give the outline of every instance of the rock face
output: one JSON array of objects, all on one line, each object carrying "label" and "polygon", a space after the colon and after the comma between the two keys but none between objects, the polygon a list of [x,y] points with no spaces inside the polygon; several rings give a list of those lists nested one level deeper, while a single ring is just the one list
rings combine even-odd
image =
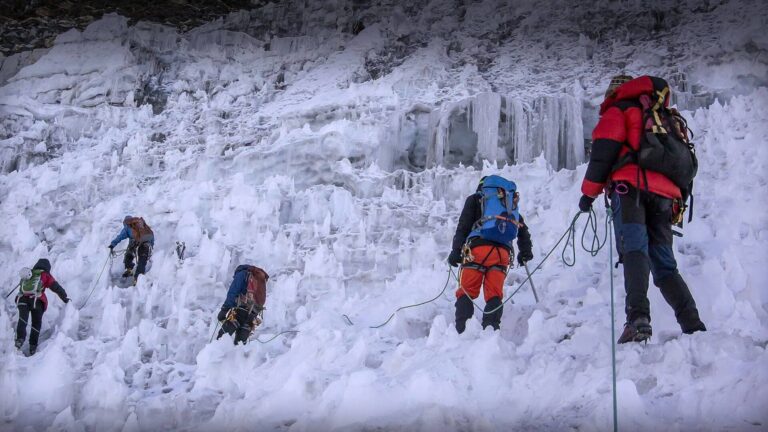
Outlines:
[{"label": "rock face", "polygon": [[82,30],[90,23],[108,13],[117,13],[128,18],[131,24],[141,21],[154,22],[172,26],[183,32],[228,13],[251,8],[264,2],[243,0],[226,0],[212,1],[198,0],[156,1],[138,0],[111,2],[88,0],[63,1],[53,0],[7,0],[0,2],[4,13],[0,17],[0,53],[6,56],[21,52],[50,46],[57,35],[73,28]]}]

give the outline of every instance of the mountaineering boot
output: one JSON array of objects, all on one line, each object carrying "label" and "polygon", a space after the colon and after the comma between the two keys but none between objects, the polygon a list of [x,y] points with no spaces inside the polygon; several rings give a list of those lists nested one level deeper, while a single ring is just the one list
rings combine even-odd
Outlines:
[{"label": "mountaineering boot", "polygon": [[20,339],[17,339],[15,342],[15,348],[17,349],[21,349],[22,345],[23,345],[24,341]]},{"label": "mountaineering boot", "polygon": [[683,333],[690,334],[699,331],[706,331],[706,328],[700,319],[696,305],[694,300],[687,285],[679,273],[676,273],[657,282],[657,284],[665,300],[674,310],[677,321],[680,326]]},{"label": "mountaineering boot", "polygon": [[695,310],[683,312],[678,318],[678,321],[681,327],[682,332],[686,334],[690,334],[694,333],[698,331],[707,331],[706,327],[703,322],[699,318],[698,311],[694,309]]},{"label": "mountaineering boot", "polygon": [[456,300],[455,305],[456,310],[455,313],[455,326],[458,333],[460,334],[464,332],[466,328],[466,321],[472,317],[473,313],[473,304],[470,298],[465,295],[463,295]]},{"label": "mountaineering boot", "polygon": [[133,269],[130,268],[126,268],[126,269],[122,275],[123,278],[127,278],[133,275]]},{"label": "mountaineering boot", "polygon": [[35,354],[37,349],[37,346],[35,345],[30,345],[29,348],[29,354],[30,356]]},{"label": "mountaineering boot", "polygon": [[244,346],[248,341],[252,332],[252,327],[248,325],[244,325],[239,327],[235,334],[234,340],[234,344],[242,343]]},{"label": "mountaineering boot", "polygon": [[[502,302],[500,297],[492,297],[486,304],[482,321],[482,326],[484,330],[487,326],[492,326],[496,330],[500,330],[500,323],[503,312],[503,307]],[[494,311],[490,313],[490,311]]]},{"label": "mountaineering boot", "polygon": [[650,320],[646,317],[637,317],[634,321],[625,323],[623,332],[616,343],[621,344],[631,342],[640,342],[645,341],[651,337],[652,333],[652,329],[650,324]]}]

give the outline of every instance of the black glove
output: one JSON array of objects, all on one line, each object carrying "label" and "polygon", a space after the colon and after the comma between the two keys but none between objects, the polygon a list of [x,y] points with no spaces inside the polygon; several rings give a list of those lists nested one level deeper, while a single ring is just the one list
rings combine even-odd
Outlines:
[{"label": "black glove", "polygon": [[68,303],[69,303],[70,299],[67,297],[63,298],[62,300],[65,304]]},{"label": "black glove", "polygon": [[588,212],[590,211],[592,207],[592,203],[594,202],[595,198],[590,197],[586,195],[582,195],[578,205],[581,212]]},{"label": "black glove", "polygon": [[460,265],[462,263],[463,259],[460,251],[456,250],[453,250],[450,254],[448,258],[448,262],[452,267],[456,267]]},{"label": "black glove", "polygon": [[115,255],[114,250],[114,246],[110,245],[108,245],[108,248],[110,252],[110,255],[113,256]]},{"label": "black glove", "polygon": [[524,266],[525,263],[533,259],[533,255],[531,251],[525,250],[527,251],[520,251],[518,255],[517,256],[517,261],[519,265],[520,266]]},{"label": "black glove", "polygon": [[224,321],[226,320],[229,309],[230,308],[222,307],[217,317],[218,321]]}]

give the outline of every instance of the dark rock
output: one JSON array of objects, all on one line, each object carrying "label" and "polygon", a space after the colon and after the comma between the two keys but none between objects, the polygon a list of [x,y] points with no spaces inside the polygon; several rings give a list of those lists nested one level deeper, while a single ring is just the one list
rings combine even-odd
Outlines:
[{"label": "dark rock", "polygon": [[147,21],[170,25],[184,32],[205,23],[233,12],[258,8],[266,4],[267,0],[221,0],[215,1],[201,0],[167,1],[138,0],[111,2],[99,0],[64,1],[58,0],[0,0],[0,51],[6,56],[19,52],[44,47],[50,47],[56,36],[73,28],[81,30],[93,21],[108,13],[117,13],[128,18],[131,25],[139,21]]}]

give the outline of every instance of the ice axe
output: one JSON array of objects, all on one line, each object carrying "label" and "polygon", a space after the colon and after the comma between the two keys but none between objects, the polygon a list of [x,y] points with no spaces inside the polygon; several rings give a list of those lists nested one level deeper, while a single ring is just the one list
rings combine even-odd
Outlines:
[{"label": "ice axe", "polygon": [[523,262],[524,267],[526,271],[528,278],[536,303],[538,303],[539,299],[532,279],[531,274],[528,268],[527,263],[528,262]]}]

